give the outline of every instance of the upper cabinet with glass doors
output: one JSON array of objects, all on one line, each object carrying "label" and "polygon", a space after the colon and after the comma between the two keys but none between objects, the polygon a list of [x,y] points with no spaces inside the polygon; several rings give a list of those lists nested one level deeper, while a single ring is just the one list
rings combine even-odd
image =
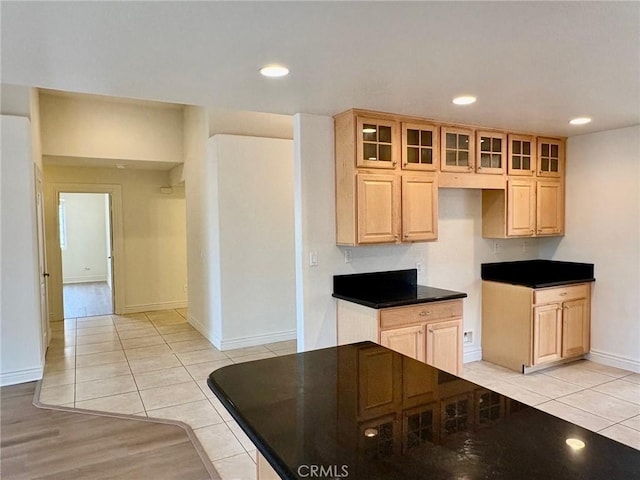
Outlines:
[{"label": "upper cabinet with glass doors", "polygon": [[509,146],[508,151],[508,174],[515,176],[534,176],[536,168],[536,144],[534,136],[524,135],[509,134],[508,137]]},{"label": "upper cabinet with glass doors", "polygon": [[399,146],[400,140],[398,122],[391,120],[369,118],[358,116],[356,128],[357,140],[356,149],[357,159],[356,166],[366,168],[384,168],[391,169],[395,168],[399,160]]},{"label": "upper cabinet with glass doors", "polygon": [[501,174],[505,173],[506,145],[507,134],[496,132],[476,131],[477,145],[476,169],[478,173]]},{"label": "upper cabinet with glass doors", "polygon": [[410,123],[402,122],[402,168],[406,170],[417,170],[436,171],[439,156],[438,126],[427,123]]},{"label": "upper cabinet with glass doors", "polygon": [[441,147],[441,159],[440,170],[452,172],[472,172],[474,169],[474,133],[472,129],[446,126],[441,126],[441,133],[442,142]]},{"label": "upper cabinet with glass doors", "polygon": [[562,140],[558,139],[538,137],[537,141],[538,143],[538,176],[555,177],[561,177],[564,172],[564,144]]}]

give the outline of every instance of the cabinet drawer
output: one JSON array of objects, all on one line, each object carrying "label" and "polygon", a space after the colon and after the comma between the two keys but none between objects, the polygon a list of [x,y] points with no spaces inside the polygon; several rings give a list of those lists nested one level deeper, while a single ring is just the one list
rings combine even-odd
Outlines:
[{"label": "cabinet drawer", "polygon": [[380,329],[391,328],[406,325],[424,323],[429,321],[461,317],[462,315],[463,305],[461,300],[453,301],[435,302],[403,307],[384,309],[380,311]]},{"label": "cabinet drawer", "polygon": [[589,284],[578,284],[568,286],[534,290],[534,304],[560,303],[569,300],[589,297]]}]

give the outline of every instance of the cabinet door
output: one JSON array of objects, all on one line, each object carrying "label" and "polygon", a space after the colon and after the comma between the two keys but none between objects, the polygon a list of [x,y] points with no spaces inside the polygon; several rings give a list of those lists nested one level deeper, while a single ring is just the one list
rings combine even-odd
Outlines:
[{"label": "cabinet door", "polygon": [[402,365],[401,358],[388,350],[376,346],[369,348],[365,348],[358,351],[358,411],[360,419],[377,417],[397,411],[402,399]]},{"label": "cabinet door", "polygon": [[549,181],[542,180],[537,182],[536,205],[536,219],[537,229],[536,233],[539,235],[559,235],[564,233],[564,203],[562,182],[549,180]]},{"label": "cabinet door", "polygon": [[356,163],[357,167],[394,169],[398,163],[399,157],[399,148],[400,140],[398,122],[390,120],[386,120],[371,118],[358,117],[356,124],[356,156]]},{"label": "cabinet door", "polygon": [[531,180],[519,179],[514,180],[510,179],[507,185],[507,236],[533,236],[535,232],[536,210],[536,196],[535,181]]},{"label": "cabinet door", "polygon": [[561,177],[564,173],[564,143],[561,139],[546,138],[540,137],[537,139],[538,149],[538,176],[553,177]]},{"label": "cabinet door", "polygon": [[562,353],[562,309],[559,304],[552,304],[535,307],[533,321],[534,325],[533,338],[533,365],[559,360]]},{"label": "cabinet door", "polygon": [[462,172],[473,172],[474,168],[474,133],[472,129],[467,129],[443,126],[441,129],[441,135],[442,139],[441,144],[441,171]]},{"label": "cabinet door", "polygon": [[380,331],[380,344],[393,350],[420,361],[425,361],[425,350],[424,329],[423,325],[418,325],[390,330]]},{"label": "cabinet door", "polygon": [[402,176],[402,229],[403,241],[425,241],[437,239],[437,212],[438,190],[436,176],[432,174]]},{"label": "cabinet door", "polygon": [[535,175],[536,165],[536,146],[535,137],[531,136],[509,134],[508,139],[508,175],[531,176]]},{"label": "cabinet door", "polygon": [[462,319],[448,321],[429,323],[426,327],[427,331],[426,352],[426,363],[440,369],[456,375],[458,374],[460,369],[462,356]]},{"label": "cabinet door", "polygon": [[436,171],[439,156],[439,143],[438,139],[439,131],[437,126],[427,123],[402,123],[402,168],[406,170],[417,170]]},{"label": "cabinet door", "polygon": [[358,243],[387,243],[399,240],[398,226],[400,199],[399,176],[392,174],[357,174],[357,211]]},{"label": "cabinet door", "polygon": [[505,171],[505,165],[507,145],[507,137],[505,133],[478,131],[476,134],[477,138],[476,149],[477,154],[476,159],[476,168],[478,173],[503,174]]},{"label": "cabinet door", "polygon": [[563,327],[562,358],[581,355],[589,351],[590,330],[589,313],[588,303],[587,299],[577,299],[579,300],[568,301],[563,304]]}]

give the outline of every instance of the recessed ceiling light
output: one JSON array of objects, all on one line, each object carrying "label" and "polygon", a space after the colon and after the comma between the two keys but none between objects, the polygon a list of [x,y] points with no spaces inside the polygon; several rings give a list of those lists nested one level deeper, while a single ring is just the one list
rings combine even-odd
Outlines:
[{"label": "recessed ceiling light", "polygon": [[473,96],[460,96],[453,99],[453,103],[457,105],[469,105],[475,103],[477,99]]},{"label": "recessed ceiling light", "polygon": [[270,77],[282,77],[288,75],[289,69],[283,66],[279,65],[268,65],[261,68],[260,72],[263,76]]},{"label": "recessed ceiling light", "polygon": [[591,118],[587,117],[579,117],[572,119],[569,123],[573,125],[582,125],[590,123],[592,120]]}]

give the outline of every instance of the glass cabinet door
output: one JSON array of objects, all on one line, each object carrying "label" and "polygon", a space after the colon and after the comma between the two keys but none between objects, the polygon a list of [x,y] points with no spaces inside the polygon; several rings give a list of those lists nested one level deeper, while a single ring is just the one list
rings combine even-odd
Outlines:
[{"label": "glass cabinet door", "polygon": [[477,138],[476,150],[477,152],[476,164],[478,173],[484,173],[501,174],[505,172],[506,144],[506,134],[495,132],[478,131],[476,134]]},{"label": "glass cabinet door", "polygon": [[399,145],[400,143],[398,122],[391,120],[383,120],[379,119],[358,117],[356,123],[357,133],[357,159],[356,164],[358,167],[377,168],[386,168],[391,169],[395,168],[398,162]]},{"label": "glass cabinet door", "polygon": [[521,135],[509,134],[508,139],[509,146],[508,153],[508,175],[534,176],[536,168],[536,148],[535,137],[526,135]]},{"label": "glass cabinet door", "polygon": [[543,138],[538,138],[538,176],[560,177],[563,173],[564,155],[563,143],[560,139]]},{"label": "glass cabinet door", "polygon": [[408,170],[420,170],[435,171],[437,167],[437,161],[439,153],[438,127],[434,125],[426,123],[402,123],[402,168]]},{"label": "glass cabinet door", "polygon": [[473,130],[467,129],[442,126],[441,131],[441,171],[462,172],[472,172],[474,169],[474,141]]}]

